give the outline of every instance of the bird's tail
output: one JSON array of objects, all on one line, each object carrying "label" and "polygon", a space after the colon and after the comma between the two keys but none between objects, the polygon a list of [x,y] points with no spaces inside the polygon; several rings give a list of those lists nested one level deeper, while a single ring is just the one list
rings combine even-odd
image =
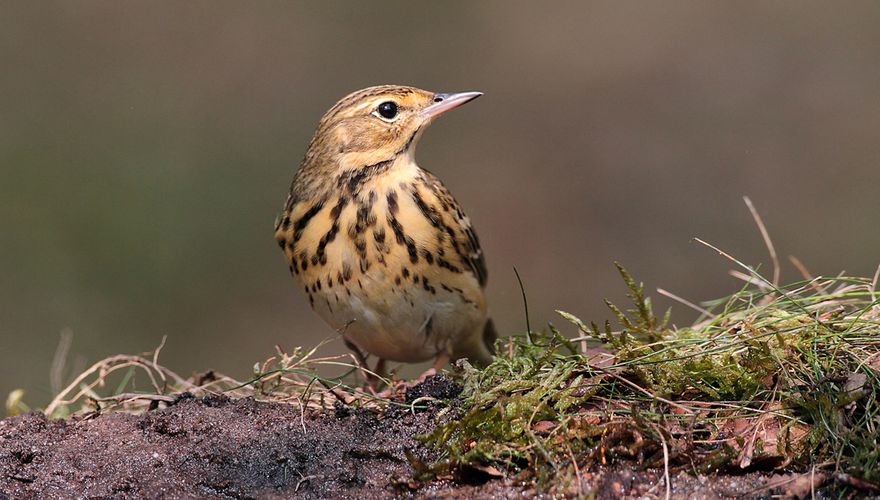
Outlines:
[{"label": "bird's tail", "polygon": [[482,339],[487,349],[491,355],[495,355],[495,343],[498,338],[497,330],[495,329],[493,320],[490,317],[486,322],[484,328]]},{"label": "bird's tail", "polygon": [[464,343],[460,343],[452,346],[452,359],[467,358],[472,364],[483,367],[488,365],[493,361],[495,350],[494,346],[495,342],[498,337],[492,320],[488,319],[483,328],[482,335],[477,334],[468,336],[464,339]]}]

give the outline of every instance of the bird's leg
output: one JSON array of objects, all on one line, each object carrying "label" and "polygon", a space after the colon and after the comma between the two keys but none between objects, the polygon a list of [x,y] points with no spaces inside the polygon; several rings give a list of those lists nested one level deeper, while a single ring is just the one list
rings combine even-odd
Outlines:
[{"label": "bird's leg", "polygon": [[352,353],[355,358],[358,368],[364,369],[368,366],[366,357],[358,347],[353,343],[346,339],[343,339],[345,345]]},{"label": "bird's leg", "polygon": [[346,339],[344,339],[345,346],[350,349],[360,370],[364,374],[365,382],[364,388],[374,394],[377,394],[379,381],[383,378],[386,378],[386,360],[380,358],[377,362],[374,370],[370,371],[367,358],[359,348],[354,344]]},{"label": "bird's leg", "polygon": [[450,353],[446,350],[444,350],[438,353],[432,366],[418,377],[414,385],[424,382],[428,378],[438,373],[450,360]]},{"label": "bird's leg", "polygon": [[[343,339],[346,346],[352,353],[355,359],[359,369],[364,374],[365,380],[365,387],[375,392],[377,382],[377,378],[370,372],[367,358],[359,348],[353,343],[346,339]],[[380,368],[384,369],[384,360],[379,359],[376,374]]]},{"label": "bird's leg", "polygon": [[368,388],[372,393],[376,394],[378,389],[378,384],[381,378],[386,378],[385,367],[386,369],[386,359],[379,358],[372,373],[366,372],[366,383]]}]

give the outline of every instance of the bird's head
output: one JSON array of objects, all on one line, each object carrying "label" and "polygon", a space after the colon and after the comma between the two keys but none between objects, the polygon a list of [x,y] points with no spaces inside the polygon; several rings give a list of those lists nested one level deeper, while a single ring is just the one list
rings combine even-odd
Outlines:
[{"label": "bird's head", "polygon": [[480,96],[480,92],[435,93],[407,86],[385,85],[359,90],[341,99],[323,117],[310,144],[304,164],[344,170],[354,169],[392,160],[402,155],[412,155],[422,132],[439,115]]}]

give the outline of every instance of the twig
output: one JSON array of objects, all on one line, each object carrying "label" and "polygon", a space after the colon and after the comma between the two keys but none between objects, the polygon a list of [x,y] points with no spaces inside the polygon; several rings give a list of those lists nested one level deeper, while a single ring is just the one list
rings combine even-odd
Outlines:
[{"label": "twig", "polygon": [[790,261],[806,280],[810,281],[811,287],[816,291],[822,294],[827,294],[825,287],[821,285],[819,280],[813,276],[802,262],[795,256],[789,255],[788,257]]},{"label": "twig", "polygon": [[[307,431],[304,418],[305,414],[305,405],[303,400],[297,397],[296,400],[299,404],[300,408],[300,422],[304,435],[307,435]],[[303,395],[307,394],[304,390]]]},{"label": "twig", "polygon": [[600,371],[626,384],[651,398],[677,408],[685,412],[689,415],[695,415],[695,412],[688,408],[678,403],[661,397],[654,394],[648,390],[611,371],[597,365],[589,364],[590,368]]},{"label": "twig", "polygon": [[[719,248],[699,238],[694,237],[693,240],[712,249],[721,255],[735,263],[742,268],[750,272],[756,278],[761,280],[775,292],[789,301],[794,306],[799,309],[804,313],[809,315],[809,311],[797,300],[784,290],[781,289],[776,285],[765,278],[751,267],[745,264]],[[827,328],[827,324],[816,318],[816,322]]]},{"label": "twig", "polygon": [[657,288],[657,292],[662,295],[681,303],[691,308],[709,318],[713,319],[718,317],[706,309],[666,290],[661,288]]},{"label": "twig", "polygon": [[846,473],[834,473],[834,478],[839,481],[864,491],[870,491],[874,493],[880,493],[880,484],[875,483]]},{"label": "twig", "polygon": [[812,466],[810,472],[810,480],[811,492],[810,490],[812,500],[815,500],[816,497],[815,492],[816,488],[815,481],[815,466]]},{"label": "twig", "polygon": [[578,497],[583,496],[583,484],[579,467],[577,461],[577,460],[569,443],[565,443],[567,451],[569,455],[570,460],[572,461],[573,467],[575,471],[575,475],[577,483],[577,493]]},{"label": "twig", "polygon": [[664,459],[664,477],[666,493],[664,498],[668,500],[671,498],[671,484],[669,472],[669,456],[667,443],[662,431],[658,425],[651,423],[651,427],[658,433],[661,441]]},{"label": "twig", "polygon": [[878,267],[874,275],[871,283],[871,287],[870,291],[872,299],[872,302],[877,300],[876,294],[878,282],[880,279],[880,264]]},{"label": "twig", "polygon": [[60,333],[60,339],[53,357],[50,374],[50,386],[53,393],[58,393],[61,388],[64,369],[69,351],[72,344],[72,340],[73,334],[71,328],[63,328]]},{"label": "twig", "polygon": [[757,492],[769,490],[792,483],[798,479],[798,476],[792,476],[794,477],[786,478],[781,480],[775,481],[769,481],[760,486],[751,489],[736,495],[739,498],[750,497]]},{"label": "twig", "polygon": [[159,346],[155,350],[152,357],[153,367],[159,374],[162,379],[163,385],[163,391],[167,386],[167,380],[162,372],[159,368],[158,361],[158,357],[167,340],[167,335],[163,335],[162,339]]},{"label": "twig", "polygon": [[[149,361],[139,356],[121,355],[116,355],[104,359],[96,363],[79,375],[51,401],[44,411],[47,416],[51,416],[60,406],[69,404],[76,401],[93,388],[102,384],[107,375],[120,369],[134,366],[142,368],[149,376],[157,393],[162,392],[155,380],[152,370],[155,366],[158,372],[170,377],[183,388],[195,388],[195,386],[167,368],[154,365]],[[97,372],[98,378],[93,382],[88,384],[71,398],[65,399],[73,390]]]},{"label": "twig", "polygon": [[741,280],[745,282],[750,285],[756,286],[763,292],[768,290],[771,288],[763,281],[759,280],[754,277],[741,272],[737,270],[732,269],[728,271],[729,275],[733,277]]},{"label": "twig", "polygon": [[757,225],[770,255],[773,265],[773,279],[772,283],[774,286],[778,286],[781,271],[778,257],[774,246],[762,219],[748,196],[744,196],[743,198]]},{"label": "twig", "polygon": [[527,342],[531,345],[532,343],[529,313],[527,298],[523,283],[516,267],[513,268],[513,269],[519,285],[524,305],[525,318],[526,322],[526,336]]},{"label": "twig", "polygon": [[312,479],[313,479],[317,476],[311,475],[307,476],[305,476],[300,479],[295,488],[294,493],[297,493],[300,487],[303,483],[308,482]]},{"label": "twig", "polygon": [[124,355],[118,355],[102,360],[95,364],[75,378],[66,388],[59,393],[47,407],[44,412],[46,415],[50,416],[54,413],[55,409],[62,404],[69,404],[69,402],[64,400],[64,396],[71,391],[87,378],[97,371],[109,364],[119,361],[129,360],[132,357]]},{"label": "twig", "polygon": [[97,398],[91,398],[100,402],[112,401],[119,402],[136,400],[140,399],[154,401],[159,401],[169,403],[174,402],[177,398],[173,396],[154,394],[128,393],[121,393],[112,396]]}]

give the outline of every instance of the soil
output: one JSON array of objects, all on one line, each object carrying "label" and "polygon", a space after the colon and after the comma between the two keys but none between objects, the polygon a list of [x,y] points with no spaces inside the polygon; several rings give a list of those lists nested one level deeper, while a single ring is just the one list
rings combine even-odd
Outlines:
[{"label": "soil", "polygon": [[[425,483],[413,481],[414,467],[438,458],[416,438],[431,431],[437,418],[434,411],[413,412],[394,407],[382,414],[338,406],[335,411],[302,411],[296,406],[214,396],[198,398],[185,394],[167,407],[140,414],[110,413],[50,421],[40,412],[0,420],[0,498],[268,498],[362,498],[399,497],[432,498],[539,497],[554,495],[511,477],[498,479],[476,470]],[[679,472],[672,477],[672,498],[767,497],[771,494],[810,494],[809,481],[803,491],[803,477],[754,473],[742,475],[694,476]],[[641,470],[634,464],[619,464],[582,473],[579,485],[570,486],[566,491],[594,495],[599,498],[644,497],[662,498],[665,494],[662,470]],[[440,375],[409,391],[407,399],[422,397],[454,398],[460,389]]]}]

